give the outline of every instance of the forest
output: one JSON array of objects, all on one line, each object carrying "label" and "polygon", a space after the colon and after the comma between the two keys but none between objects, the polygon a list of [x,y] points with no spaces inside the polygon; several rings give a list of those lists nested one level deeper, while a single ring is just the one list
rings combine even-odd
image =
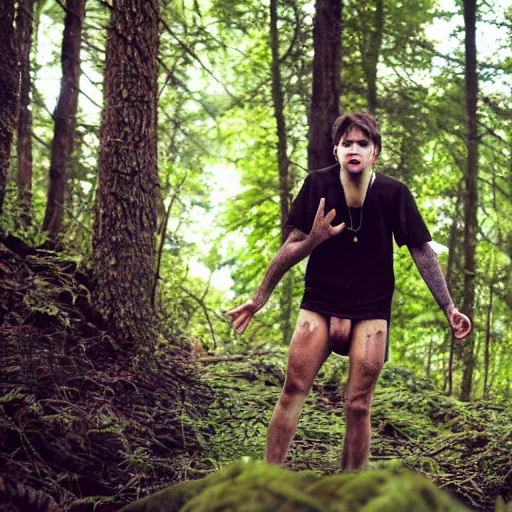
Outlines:
[{"label": "forest", "polygon": [[[267,0],[4,0],[0,10],[0,511],[93,510],[459,510],[512,511],[512,333],[505,329],[512,320],[512,6],[510,0]],[[431,232],[432,242],[455,305],[472,320],[473,330],[463,341],[455,338],[444,315],[420,275],[406,247],[394,247],[395,288],[389,334],[390,356],[382,371],[372,407],[372,436],[367,471],[340,473],[348,360],[334,355],[323,366],[308,397],[283,469],[262,464],[266,430],[285,378],[288,349],[303,294],[306,260],[287,272],[270,299],[241,336],[233,332],[226,312],[252,297],[283,241],[290,207],[309,172],[333,165],[332,122],[342,113],[361,111],[374,115],[381,125],[382,147],[375,169],[408,185]]]}]

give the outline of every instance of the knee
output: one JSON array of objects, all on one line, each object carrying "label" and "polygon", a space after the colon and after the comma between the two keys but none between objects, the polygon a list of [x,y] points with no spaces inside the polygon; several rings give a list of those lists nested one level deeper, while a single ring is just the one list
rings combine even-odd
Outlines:
[{"label": "knee", "polygon": [[283,390],[281,397],[281,402],[285,405],[294,401],[299,398],[300,399],[304,399],[309,392],[309,387],[302,382],[298,379],[292,378],[287,377],[284,385]]},{"label": "knee", "polygon": [[349,396],[347,396],[345,404],[345,408],[347,415],[359,417],[366,417],[370,415],[371,403],[373,392],[369,392],[367,393],[360,393]]},{"label": "knee", "polygon": [[374,361],[371,363],[359,362],[357,372],[359,378],[357,382],[349,383],[345,398],[345,407],[347,414],[359,416],[367,416],[370,414],[371,402],[373,398],[374,388],[382,367],[382,361]]},{"label": "knee", "polygon": [[364,387],[373,386],[376,384],[384,363],[384,353],[382,357],[364,358],[354,357],[351,362],[351,364],[354,368],[354,372],[358,377],[357,381],[361,382]]}]

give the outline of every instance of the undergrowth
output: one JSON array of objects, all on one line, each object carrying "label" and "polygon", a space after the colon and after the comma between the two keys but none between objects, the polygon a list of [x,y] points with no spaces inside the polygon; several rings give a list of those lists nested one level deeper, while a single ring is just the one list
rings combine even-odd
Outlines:
[{"label": "undergrowth", "polygon": [[[371,452],[368,464],[370,468],[394,468],[402,465],[426,477],[474,510],[493,510],[499,495],[506,502],[512,501],[512,410],[482,402],[467,404],[441,394],[430,383],[395,365],[387,364],[381,374],[372,407],[372,429]],[[284,381],[286,357],[286,349],[267,347],[266,353],[241,362],[224,362],[207,365],[206,375],[217,398],[210,409],[210,420],[215,427],[215,434],[209,452],[217,467],[242,459],[263,460],[266,430]],[[311,469],[324,474],[339,472],[344,428],[343,394],[348,373],[346,360],[333,355],[322,368],[305,403],[296,434],[286,459],[286,467],[295,470]]]},{"label": "undergrowth", "polygon": [[[50,251],[36,251],[25,246],[0,245],[0,498],[0,511],[8,512],[30,510],[117,510],[120,506],[179,481],[201,478],[237,460],[262,460],[268,423],[284,382],[287,349],[268,344],[255,353],[208,357],[195,360],[173,340],[162,334],[155,350],[158,380],[133,372],[130,362],[134,354],[117,346],[115,334],[97,326],[92,308],[86,270]],[[387,364],[380,378],[373,403],[370,468],[393,468],[403,465],[428,478],[475,510],[492,510],[497,499],[512,502],[512,410],[482,402],[466,404],[441,394],[428,382],[395,365]],[[296,435],[286,459],[286,466],[294,471],[307,469],[328,475],[339,471],[344,429],[344,387],[347,376],[347,361],[334,355],[323,367],[307,399]]]},{"label": "undergrowth", "polygon": [[209,430],[198,428],[213,395],[206,382],[199,379],[201,370],[186,351],[174,345],[162,335],[155,349],[152,373],[135,373],[132,368],[133,350],[121,349],[116,340],[116,334],[97,327],[90,300],[87,273],[52,251],[36,251],[11,238],[0,246],[0,499],[15,504],[19,510],[116,510],[123,504],[185,478],[185,473],[208,443]]}]

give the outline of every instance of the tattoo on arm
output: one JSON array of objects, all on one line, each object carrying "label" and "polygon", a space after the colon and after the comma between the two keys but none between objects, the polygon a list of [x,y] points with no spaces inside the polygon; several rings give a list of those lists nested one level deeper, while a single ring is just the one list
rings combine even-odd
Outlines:
[{"label": "tattoo on arm", "polygon": [[449,306],[453,303],[443,274],[436,255],[428,243],[416,248],[409,248],[410,253],[422,277],[442,311],[446,314]]},{"label": "tattoo on arm", "polygon": [[272,260],[267,270],[263,280],[256,293],[255,301],[265,303],[283,276],[290,268],[309,255],[314,248],[314,245],[307,235],[298,229],[293,229],[284,243]]}]

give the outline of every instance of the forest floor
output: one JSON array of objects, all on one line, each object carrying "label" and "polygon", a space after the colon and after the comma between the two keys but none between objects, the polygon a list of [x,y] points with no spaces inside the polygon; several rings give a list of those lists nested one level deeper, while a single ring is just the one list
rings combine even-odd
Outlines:
[{"label": "forest floor", "polygon": [[[65,510],[115,511],[125,504],[177,482],[201,478],[235,461],[262,460],[268,423],[284,382],[287,347],[262,346],[252,352],[193,358],[189,351],[169,343],[173,336],[160,337],[155,352],[158,379],[151,379],[130,365],[133,354],[116,344],[115,333],[105,331],[94,323],[87,273],[55,252],[35,250],[11,237],[0,242],[0,474],[0,508],[1,512]],[[512,411],[483,401],[466,404],[441,394],[428,382],[395,365],[387,364],[378,382],[372,409],[371,468],[404,466],[424,476],[474,510],[492,511],[498,496],[512,503]],[[323,475],[338,472],[344,431],[343,390],[347,375],[347,360],[334,356],[323,366],[305,405],[295,438],[286,458],[286,467],[295,471],[311,469]]]},{"label": "forest floor", "polygon": [[[399,367],[388,363],[383,370],[376,389],[372,409],[372,436],[368,468],[389,468],[402,465],[430,479],[438,487],[448,492],[472,510],[492,511],[499,495],[507,502],[512,501],[512,411],[484,402],[466,404],[441,394],[428,382]],[[219,468],[238,460],[262,460],[267,426],[284,381],[287,348],[273,348],[260,355],[249,355],[242,361],[220,361],[216,358],[202,358],[206,373],[205,377],[215,391],[216,399],[210,408],[210,421],[215,427],[215,434],[211,440],[210,461]],[[343,391],[347,376],[347,360],[333,355],[321,370],[306,401],[296,434],[286,459],[286,467],[295,471],[313,470],[323,474],[331,474],[339,471],[344,429]]]}]

